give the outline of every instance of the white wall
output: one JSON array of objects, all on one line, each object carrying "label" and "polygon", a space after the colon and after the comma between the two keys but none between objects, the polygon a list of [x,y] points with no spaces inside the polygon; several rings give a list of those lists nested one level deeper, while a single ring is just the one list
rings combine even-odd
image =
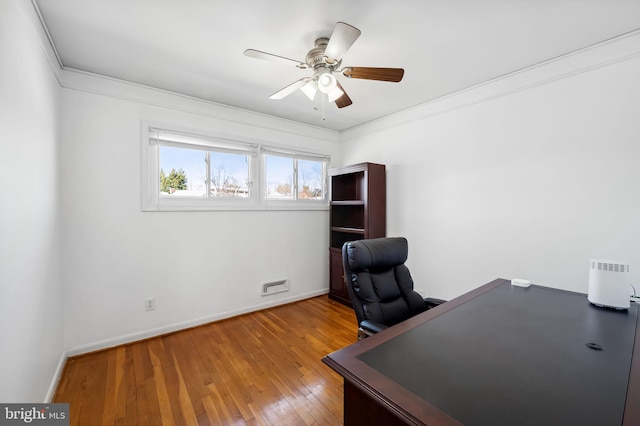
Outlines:
[{"label": "white wall", "polygon": [[[328,289],[328,211],[141,212],[141,122],[146,121],[185,128],[206,134],[219,133],[260,140],[270,145],[293,147],[309,152],[323,152],[337,159],[339,145],[337,133],[219,106],[100,78],[65,71],[63,95],[61,164],[62,168],[65,302],[65,345],[71,355],[261,308],[266,306],[326,293]],[[260,295],[260,284],[280,279],[290,279],[290,292],[264,297]],[[155,296],[157,305],[155,312],[145,312],[143,300]]]},{"label": "white wall", "polygon": [[417,287],[436,297],[451,298],[498,277],[506,278],[519,277],[529,279],[538,284],[583,292],[587,291],[588,259],[604,257],[623,260],[631,264],[633,282],[640,291],[640,189],[640,34],[629,37],[591,49],[455,95],[342,134],[343,145],[342,158],[345,164],[363,161],[383,162],[387,165],[388,235],[405,235],[409,241],[409,265]]},{"label": "white wall", "polygon": [[60,369],[63,352],[60,214],[60,200],[58,157],[58,119],[59,87],[32,20],[36,17],[30,13],[28,2],[3,0],[0,4],[0,182],[0,296],[0,402],[41,402],[50,398],[53,390],[50,386]]}]

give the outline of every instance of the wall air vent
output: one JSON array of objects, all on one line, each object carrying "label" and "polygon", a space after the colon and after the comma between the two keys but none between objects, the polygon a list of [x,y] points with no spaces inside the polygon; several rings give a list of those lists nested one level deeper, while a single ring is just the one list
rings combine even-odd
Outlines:
[{"label": "wall air vent", "polygon": [[264,296],[289,291],[289,283],[287,279],[282,280],[265,283],[261,284],[261,295]]}]

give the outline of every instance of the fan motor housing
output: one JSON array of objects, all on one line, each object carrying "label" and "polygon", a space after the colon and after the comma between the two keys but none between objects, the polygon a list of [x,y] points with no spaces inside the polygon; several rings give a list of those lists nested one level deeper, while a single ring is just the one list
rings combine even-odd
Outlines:
[{"label": "fan motor housing", "polygon": [[340,61],[338,61],[335,63],[330,63],[326,61],[325,51],[330,38],[322,37],[315,40],[315,47],[310,50],[307,54],[305,59],[305,63],[311,68],[316,68],[320,66],[328,67],[332,70],[339,65]]}]

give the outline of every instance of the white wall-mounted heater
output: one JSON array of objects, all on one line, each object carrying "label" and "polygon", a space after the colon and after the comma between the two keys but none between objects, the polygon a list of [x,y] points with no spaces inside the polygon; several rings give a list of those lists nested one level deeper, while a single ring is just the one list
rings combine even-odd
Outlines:
[{"label": "white wall-mounted heater", "polygon": [[622,310],[630,308],[630,300],[631,288],[629,282],[629,265],[623,262],[617,261],[598,259],[591,259],[590,264],[588,294],[588,300],[593,304],[600,307],[612,308]]}]

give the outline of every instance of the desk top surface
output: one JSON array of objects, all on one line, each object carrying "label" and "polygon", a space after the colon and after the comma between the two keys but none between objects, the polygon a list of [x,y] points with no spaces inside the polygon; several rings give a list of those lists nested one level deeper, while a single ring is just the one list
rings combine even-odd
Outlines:
[{"label": "desk top surface", "polygon": [[355,358],[431,405],[466,425],[509,425],[572,424],[589,425],[622,424],[638,321],[638,307],[634,305],[627,311],[615,311],[598,308],[590,304],[584,295],[549,288],[534,286],[528,288],[512,287],[506,280],[451,309],[358,354]]}]

